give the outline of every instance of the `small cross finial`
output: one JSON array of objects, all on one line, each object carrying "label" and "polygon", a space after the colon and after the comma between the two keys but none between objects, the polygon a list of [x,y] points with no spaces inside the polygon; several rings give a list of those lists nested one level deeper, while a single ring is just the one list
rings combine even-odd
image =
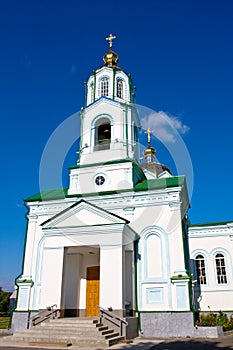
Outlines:
[{"label": "small cross finial", "polygon": [[109,41],[109,46],[111,50],[112,47],[112,40],[117,38],[115,37],[117,36],[113,36],[111,33],[108,38],[107,36],[106,39],[107,40]]},{"label": "small cross finial", "polygon": [[155,131],[154,130],[150,130],[150,128],[148,128],[144,133],[148,135],[148,144],[150,144],[151,138],[151,133]]}]

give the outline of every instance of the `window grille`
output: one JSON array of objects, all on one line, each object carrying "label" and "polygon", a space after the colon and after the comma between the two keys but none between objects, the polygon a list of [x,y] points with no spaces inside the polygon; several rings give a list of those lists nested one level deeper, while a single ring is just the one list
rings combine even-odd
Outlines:
[{"label": "window grille", "polygon": [[199,254],[199,256],[198,254],[195,260],[196,265],[196,269],[197,279],[198,284],[202,285],[207,283],[206,280],[206,275],[205,260],[203,256]]},{"label": "window grille", "polygon": [[123,83],[122,79],[118,79],[117,82],[117,97],[123,99]]},{"label": "window grille", "polygon": [[226,268],[225,263],[225,259],[223,254],[217,254],[215,257],[216,270],[217,276],[217,280],[218,284],[226,284],[227,282]]},{"label": "window grille", "polygon": [[109,83],[108,78],[105,77],[101,79],[101,96],[108,96],[109,92]]}]

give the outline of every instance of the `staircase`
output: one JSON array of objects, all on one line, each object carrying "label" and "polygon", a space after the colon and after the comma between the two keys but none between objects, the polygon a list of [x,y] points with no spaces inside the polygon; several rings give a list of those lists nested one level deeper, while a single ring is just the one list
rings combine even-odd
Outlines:
[{"label": "staircase", "polygon": [[117,343],[125,338],[124,336],[120,336],[119,333],[99,322],[97,318],[91,317],[87,317],[83,318],[64,318],[52,319],[48,321],[40,323],[40,324],[28,330],[13,334],[15,335],[1,338],[0,344],[12,345],[39,346],[53,347],[60,346],[64,347],[74,345],[81,348],[86,347],[108,347]]}]

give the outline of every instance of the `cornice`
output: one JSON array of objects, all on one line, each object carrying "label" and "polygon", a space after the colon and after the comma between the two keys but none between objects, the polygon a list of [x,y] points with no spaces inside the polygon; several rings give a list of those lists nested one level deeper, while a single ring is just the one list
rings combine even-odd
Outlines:
[{"label": "cornice", "polygon": [[[150,206],[156,206],[167,205],[176,207],[182,205],[181,195],[182,187],[177,187],[171,188],[149,190],[136,192],[132,191],[121,193],[106,195],[102,196],[97,194],[96,196],[86,197],[81,197],[88,202],[92,203],[101,208],[108,210],[112,210],[123,209],[129,207],[137,208],[141,207]],[[39,201],[35,202],[28,202],[28,206],[30,207],[30,215],[36,216],[49,215],[54,215],[67,208],[80,200],[80,197],[70,197],[72,198],[67,198],[42,202]]]},{"label": "cornice", "polygon": [[188,230],[188,234],[189,238],[202,238],[216,236],[232,236],[233,234],[233,226],[232,226],[228,224],[223,224],[225,225],[219,224],[221,225],[217,225],[198,227],[199,226],[193,227],[189,227]]}]

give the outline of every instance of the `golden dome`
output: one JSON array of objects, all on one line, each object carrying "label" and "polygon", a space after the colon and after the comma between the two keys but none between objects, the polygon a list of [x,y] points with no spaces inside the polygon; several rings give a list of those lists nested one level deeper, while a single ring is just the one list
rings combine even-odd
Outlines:
[{"label": "golden dome", "polygon": [[118,54],[116,53],[110,48],[110,50],[106,53],[105,54],[103,57],[104,62],[106,66],[117,66],[118,60]]}]

